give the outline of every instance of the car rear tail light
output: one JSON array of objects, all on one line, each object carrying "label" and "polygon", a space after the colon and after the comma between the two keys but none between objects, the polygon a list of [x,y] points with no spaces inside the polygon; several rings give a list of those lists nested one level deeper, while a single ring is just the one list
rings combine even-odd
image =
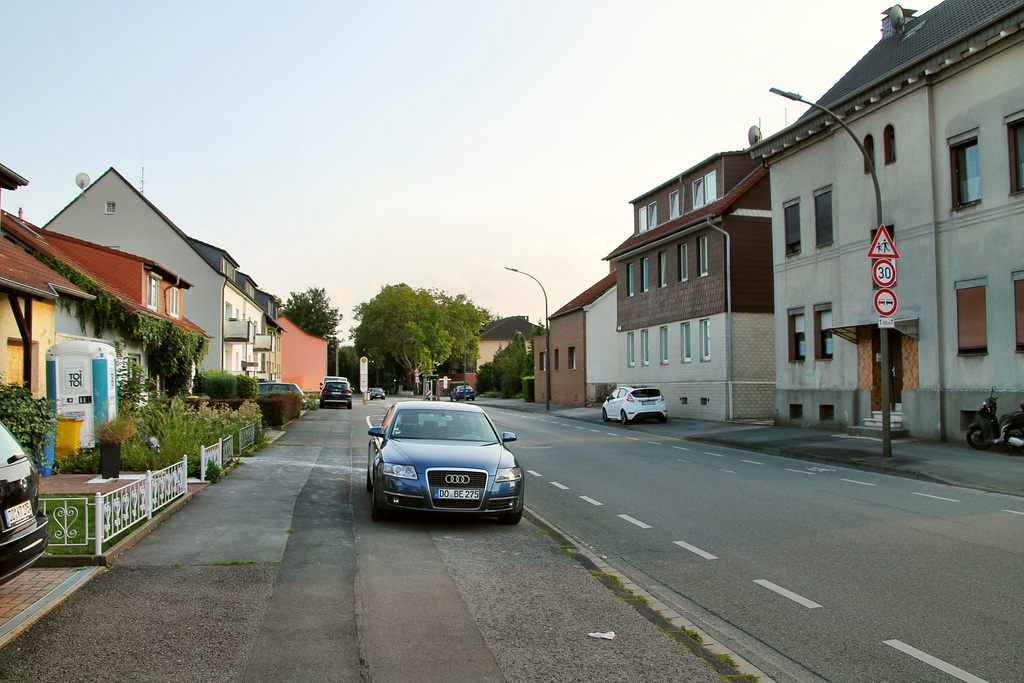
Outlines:
[{"label": "car rear tail light", "polygon": [[634,398],[633,398],[632,394],[628,394],[626,398],[627,401],[630,402],[634,402]]}]

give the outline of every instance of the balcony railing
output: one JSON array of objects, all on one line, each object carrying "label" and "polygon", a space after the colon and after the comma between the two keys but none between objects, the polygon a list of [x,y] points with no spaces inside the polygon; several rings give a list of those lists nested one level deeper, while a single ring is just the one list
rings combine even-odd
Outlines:
[{"label": "balcony railing", "polygon": [[255,337],[255,351],[275,351],[274,335],[256,334]]},{"label": "balcony railing", "polygon": [[253,343],[255,335],[255,327],[251,321],[243,320],[226,320],[224,323],[224,340],[227,341]]}]

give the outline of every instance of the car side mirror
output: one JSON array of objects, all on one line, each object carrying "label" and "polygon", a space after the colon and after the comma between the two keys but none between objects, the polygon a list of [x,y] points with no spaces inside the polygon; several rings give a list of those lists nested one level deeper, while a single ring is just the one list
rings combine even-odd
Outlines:
[{"label": "car side mirror", "polygon": [[379,427],[370,427],[368,430],[368,435],[372,437],[384,439],[384,428],[377,426]]},{"label": "car side mirror", "polygon": [[517,441],[517,438],[516,434],[509,432],[502,432],[502,443]]}]

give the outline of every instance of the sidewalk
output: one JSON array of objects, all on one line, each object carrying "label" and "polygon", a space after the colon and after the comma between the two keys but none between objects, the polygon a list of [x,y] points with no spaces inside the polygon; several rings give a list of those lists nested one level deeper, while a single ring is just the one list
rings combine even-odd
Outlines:
[{"label": "sidewalk", "polygon": [[[987,451],[975,451],[964,442],[923,442],[916,439],[901,439],[891,441],[892,457],[881,457],[882,443],[880,439],[851,436],[840,432],[737,422],[732,423],[670,418],[665,425],[650,421],[629,425],[626,429],[731,447],[790,458],[835,464],[894,475],[1024,497],[1024,456],[1010,454],[1008,447],[995,446]],[[518,399],[493,399],[479,398],[481,407],[503,408],[595,423],[602,423],[600,408],[584,408],[552,405],[549,412],[544,404],[528,403]]]}]

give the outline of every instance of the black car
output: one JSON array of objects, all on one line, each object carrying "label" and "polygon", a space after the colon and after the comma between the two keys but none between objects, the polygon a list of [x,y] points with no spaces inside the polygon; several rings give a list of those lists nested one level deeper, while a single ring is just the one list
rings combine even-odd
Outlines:
[{"label": "black car", "polygon": [[375,387],[369,389],[369,396],[371,400],[380,399],[382,400],[386,398],[386,392],[381,388]]},{"label": "black car", "polygon": [[327,381],[321,390],[319,404],[321,408],[331,405],[343,405],[349,409],[352,409],[352,390],[350,386],[347,382],[333,381]]},{"label": "black car", "polygon": [[0,424],[0,523],[0,584],[9,581],[30,567],[44,552],[48,543],[48,522],[40,507],[38,499],[38,474],[34,465],[23,449],[4,426]]}]

